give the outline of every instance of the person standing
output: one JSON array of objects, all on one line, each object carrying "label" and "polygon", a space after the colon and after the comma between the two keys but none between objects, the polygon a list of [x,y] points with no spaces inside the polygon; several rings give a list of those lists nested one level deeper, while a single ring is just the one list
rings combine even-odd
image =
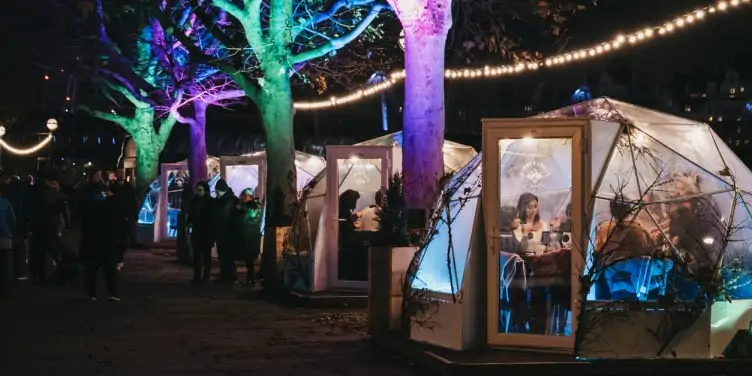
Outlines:
[{"label": "person standing", "polygon": [[82,200],[82,227],[80,257],[86,271],[86,281],[89,298],[97,301],[97,282],[99,269],[103,272],[110,301],[119,301],[117,281],[117,266],[118,258],[115,241],[116,232],[114,228],[122,224],[114,219],[116,203],[112,193],[103,180],[101,170],[95,170],[91,172],[89,184],[84,188],[84,196]]},{"label": "person standing", "polygon": [[29,229],[28,223],[29,213],[29,206],[24,194],[24,187],[20,179],[14,177],[9,173],[5,171],[0,175],[0,189],[3,195],[10,203],[14,211],[16,219],[15,230],[13,236],[13,277],[17,280],[25,280],[27,271],[27,241]]},{"label": "person standing", "polygon": [[245,188],[241,194],[237,219],[238,224],[237,229],[239,236],[239,241],[237,245],[237,252],[236,256],[238,260],[245,262],[247,272],[245,284],[254,286],[256,274],[254,263],[260,254],[261,248],[261,231],[262,207],[259,200],[256,196],[253,188]]},{"label": "person standing", "polygon": [[118,269],[122,266],[125,251],[131,244],[132,235],[135,228],[135,220],[137,213],[137,201],[134,187],[125,180],[123,170],[117,170],[116,177],[111,186],[111,191],[113,192],[115,211],[115,224],[114,228],[115,234],[115,247]]},{"label": "person standing", "polygon": [[192,282],[208,281],[211,277],[213,234],[212,209],[214,204],[209,192],[209,185],[205,182],[198,182],[195,188],[195,194],[190,205],[186,226],[190,244],[193,249],[193,260],[194,274]]},{"label": "person standing", "polygon": [[9,200],[4,197],[0,197],[0,299],[5,298],[7,287],[12,276],[13,263],[12,240],[16,224],[16,217],[12,206]]},{"label": "person standing", "polygon": [[216,282],[229,285],[234,284],[237,280],[237,271],[233,249],[235,235],[232,229],[232,225],[238,202],[237,198],[224,179],[219,179],[215,186],[217,197],[214,201],[213,222],[214,237],[220,262],[220,277]]},{"label": "person standing", "polygon": [[32,230],[30,273],[35,283],[43,284],[47,282],[47,270],[48,256],[55,256],[59,243],[63,226],[63,214],[65,210],[65,203],[55,178],[49,173],[42,176],[41,183],[36,187],[33,205]]}]

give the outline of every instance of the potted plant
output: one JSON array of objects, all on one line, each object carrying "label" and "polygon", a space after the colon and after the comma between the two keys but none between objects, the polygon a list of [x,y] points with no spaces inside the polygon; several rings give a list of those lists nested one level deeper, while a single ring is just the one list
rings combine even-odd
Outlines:
[{"label": "potted plant", "polygon": [[377,203],[378,209],[376,216],[380,228],[373,235],[369,252],[369,331],[372,335],[389,330],[399,330],[403,327],[401,321],[402,299],[402,285],[409,266],[417,249],[420,233],[409,229],[407,211],[404,198],[402,175],[397,173],[390,178],[389,186],[381,190],[381,202]]}]

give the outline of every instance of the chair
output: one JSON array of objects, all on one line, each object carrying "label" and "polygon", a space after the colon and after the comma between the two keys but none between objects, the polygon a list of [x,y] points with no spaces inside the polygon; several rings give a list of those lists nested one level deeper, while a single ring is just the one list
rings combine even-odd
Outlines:
[{"label": "chair", "polygon": [[523,289],[527,290],[527,282],[525,266],[524,262],[520,256],[513,253],[499,252],[500,278],[499,288],[500,292],[500,319],[503,319],[504,328],[504,332],[508,334],[511,316],[511,301],[509,292],[509,288],[512,283],[517,272],[518,267],[522,267],[523,283]]}]

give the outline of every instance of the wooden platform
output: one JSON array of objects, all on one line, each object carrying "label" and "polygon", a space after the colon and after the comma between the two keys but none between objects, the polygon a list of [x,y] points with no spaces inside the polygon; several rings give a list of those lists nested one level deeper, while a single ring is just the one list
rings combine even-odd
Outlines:
[{"label": "wooden platform", "polygon": [[367,308],[368,300],[367,292],[362,290],[339,290],[332,290],[312,293],[290,292],[287,303],[297,306],[312,308],[340,308],[344,309],[363,308]]},{"label": "wooden platform", "polygon": [[466,375],[478,376],[485,375],[533,375],[537,376],[570,375],[612,375],[647,376],[692,375],[712,375],[716,376],[729,375],[748,375],[752,366],[752,359],[675,360],[667,359],[575,360],[571,355],[517,350],[488,349],[459,352],[420,343],[406,339],[395,334],[386,334],[371,337],[374,344],[379,347],[405,357],[433,374],[445,376]]}]

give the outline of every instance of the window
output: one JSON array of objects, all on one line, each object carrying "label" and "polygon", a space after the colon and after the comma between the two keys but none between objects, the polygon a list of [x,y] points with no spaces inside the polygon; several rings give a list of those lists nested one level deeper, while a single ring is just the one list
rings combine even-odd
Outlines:
[{"label": "window", "polygon": [[737,133],[741,133],[742,129],[741,127],[737,127],[736,130]]},{"label": "window", "polygon": [[721,116],[720,115],[717,119],[718,122],[723,122],[723,117]]},{"label": "window", "polygon": [[732,95],[736,94],[736,88],[731,88],[730,90],[730,94]]},{"label": "window", "polygon": [[742,85],[740,88],[740,92],[743,92],[741,93],[745,92],[745,89]]},{"label": "window", "polygon": [[689,113],[689,112],[693,111],[692,110],[690,105],[685,105],[685,109],[684,107],[685,112]]},{"label": "window", "polygon": [[529,113],[530,112],[532,112],[532,106],[530,105],[526,105],[524,108],[525,111]]},{"label": "window", "polygon": [[[567,311],[571,301],[572,210],[571,205],[572,169],[572,139],[553,138],[545,139],[531,138],[519,140],[501,140],[499,144],[500,160],[500,215],[498,266],[500,271],[499,300],[505,304],[500,306],[502,322],[499,328],[501,333],[518,333],[569,336],[573,334]],[[526,263],[531,267],[527,273]],[[558,307],[551,310],[546,307]]]}]

